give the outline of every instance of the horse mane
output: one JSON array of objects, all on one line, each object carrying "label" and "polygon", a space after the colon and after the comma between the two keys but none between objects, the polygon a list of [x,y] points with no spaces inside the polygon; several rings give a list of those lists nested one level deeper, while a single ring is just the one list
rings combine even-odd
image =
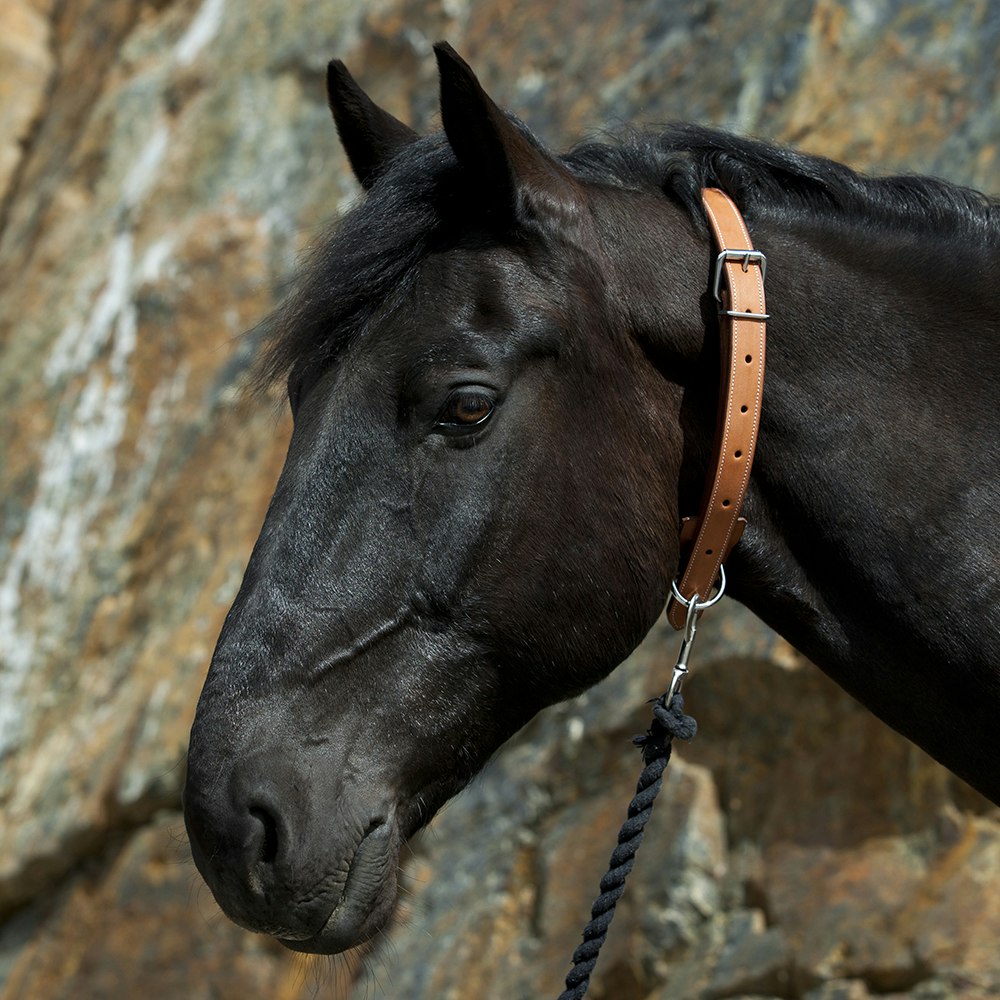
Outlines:
[{"label": "horse mane", "polygon": [[[632,130],[579,145],[559,159],[580,179],[592,183],[659,192],[683,206],[698,229],[707,232],[699,191],[706,186],[721,187],[735,200],[749,221],[763,217],[789,222],[804,216],[840,219],[883,232],[894,229],[983,246],[1000,244],[1000,203],[975,190],[932,178],[913,176],[868,177],[836,161],[700,125],[676,123],[654,133]],[[445,241],[449,226],[469,226],[470,208],[480,202],[474,189],[469,187],[442,132],[416,141],[391,162],[370,194],[335,224],[307,253],[298,274],[280,305],[258,328],[267,344],[251,376],[251,389],[262,392],[291,373],[300,361],[323,366],[336,358],[376,314],[399,301],[420,260]],[[534,142],[538,141],[522,123],[516,122]]]},{"label": "horse mane", "polygon": [[622,136],[581,144],[561,159],[583,180],[658,190],[682,204],[699,227],[706,225],[699,192],[705,187],[720,187],[733,198],[747,217],[789,218],[802,215],[850,218],[852,224],[939,234],[974,234],[978,240],[1000,241],[1000,203],[980,192],[934,178],[913,175],[868,177],[838,162],[772,143],[736,135],[718,129],[689,123],[675,123],[655,132],[626,131]]}]

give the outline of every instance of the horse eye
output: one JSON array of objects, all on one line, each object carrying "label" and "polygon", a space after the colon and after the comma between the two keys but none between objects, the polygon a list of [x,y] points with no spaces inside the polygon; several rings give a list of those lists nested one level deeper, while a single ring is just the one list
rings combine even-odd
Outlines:
[{"label": "horse eye", "polygon": [[467,389],[454,390],[446,401],[437,421],[439,426],[457,429],[469,429],[485,422],[490,416],[494,408],[494,400],[483,389]]}]

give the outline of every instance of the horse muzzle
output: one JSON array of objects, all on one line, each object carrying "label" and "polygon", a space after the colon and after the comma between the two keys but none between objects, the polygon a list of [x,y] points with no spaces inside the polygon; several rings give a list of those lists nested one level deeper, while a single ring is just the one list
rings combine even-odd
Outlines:
[{"label": "horse muzzle", "polygon": [[365,942],[386,924],[393,911],[397,892],[397,878],[400,839],[396,825],[388,821],[377,824],[364,835],[348,865],[347,873],[339,898],[319,932],[308,936],[278,931],[274,935],[289,949],[306,953],[334,954]]},{"label": "horse muzzle", "polygon": [[282,769],[266,756],[228,766],[216,758],[204,767],[195,753],[184,792],[184,816],[195,863],[222,909],[231,920],[250,930],[271,935],[295,951],[331,954],[358,945],[374,935],[391,916],[397,893],[398,858],[402,839],[393,804],[374,792],[342,782],[318,795],[316,774],[310,768]]}]

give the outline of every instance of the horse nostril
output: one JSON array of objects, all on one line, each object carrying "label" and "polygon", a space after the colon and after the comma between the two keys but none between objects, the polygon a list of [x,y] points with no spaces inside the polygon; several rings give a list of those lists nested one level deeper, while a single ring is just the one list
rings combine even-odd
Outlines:
[{"label": "horse nostril", "polygon": [[277,856],[278,850],[278,825],[274,816],[266,809],[258,806],[254,806],[249,809],[250,815],[263,827],[263,835],[261,843],[259,861],[269,865],[273,864]]}]

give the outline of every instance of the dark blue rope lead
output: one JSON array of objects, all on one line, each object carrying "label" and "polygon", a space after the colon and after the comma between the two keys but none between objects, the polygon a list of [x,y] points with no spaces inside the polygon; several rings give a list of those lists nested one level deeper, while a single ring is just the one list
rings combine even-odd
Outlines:
[{"label": "dark blue rope lead", "polygon": [[632,869],[654,801],[661,787],[663,773],[670,759],[673,738],[689,740],[696,734],[697,725],[694,719],[683,713],[683,697],[677,693],[668,709],[664,706],[664,694],[653,703],[653,720],[646,734],[634,737],[633,741],[641,750],[645,766],[639,777],[635,796],[629,805],[627,817],[618,834],[618,843],[612,854],[607,872],[600,881],[600,894],[593,904],[590,921],[584,929],[582,942],[573,955],[573,966],[566,978],[566,987],[558,1000],[580,1000],[584,997],[618,902],[624,891],[626,878]]}]

